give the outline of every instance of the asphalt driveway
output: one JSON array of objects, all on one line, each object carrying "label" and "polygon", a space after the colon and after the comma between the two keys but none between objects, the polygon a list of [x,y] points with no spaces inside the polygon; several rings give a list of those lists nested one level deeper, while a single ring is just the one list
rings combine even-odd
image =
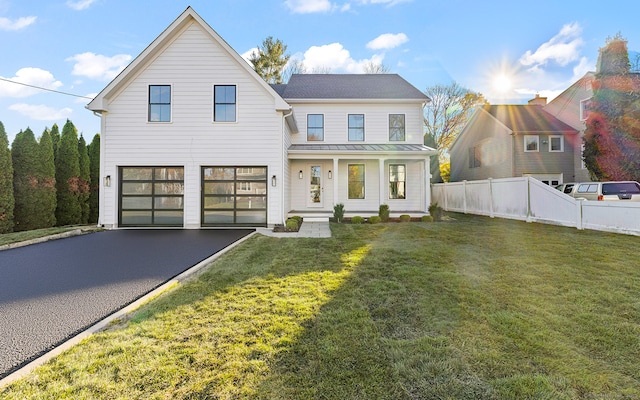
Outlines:
[{"label": "asphalt driveway", "polygon": [[4,251],[0,251],[0,379],[124,306],[132,302],[191,267],[249,234],[254,230],[122,230],[98,232]]}]

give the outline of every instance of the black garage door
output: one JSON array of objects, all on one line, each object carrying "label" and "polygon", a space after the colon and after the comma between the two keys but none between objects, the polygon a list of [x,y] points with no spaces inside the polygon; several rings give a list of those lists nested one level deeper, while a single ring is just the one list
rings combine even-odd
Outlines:
[{"label": "black garage door", "polygon": [[184,218],[184,167],[119,167],[119,187],[120,191],[119,204],[119,226],[126,227],[140,227],[157,226],[182,227]]},{"label": "black garage door", "polygon": [[249,226],[254,227],[267,225],[267,167],[245,166],[211,166],[202,168],[202,203],[201,222],[202,226]]}]

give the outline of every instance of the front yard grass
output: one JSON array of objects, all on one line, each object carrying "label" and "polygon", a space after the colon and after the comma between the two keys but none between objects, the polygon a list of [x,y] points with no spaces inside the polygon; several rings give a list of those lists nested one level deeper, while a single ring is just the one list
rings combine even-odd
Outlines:
[{"label": "front yard grass", "polygon": [[205,274],[148,304],[126,321],[92,337],[0,392],[0,398],[17,399],[126,399],[555,399],[640,398],[640,263],[638,259],[638,237],[455,214],[452,220],[440,223],[353,225],[332,224],[332,239],[302,239],[255,236],[211,265]]}]

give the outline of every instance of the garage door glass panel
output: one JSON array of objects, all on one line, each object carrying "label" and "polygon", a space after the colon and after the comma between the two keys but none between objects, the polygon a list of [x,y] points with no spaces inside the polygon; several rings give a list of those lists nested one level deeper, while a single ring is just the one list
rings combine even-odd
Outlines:
[{"label": "garage door glass panel", "polygon": [[156,183],[154,186],[154,194],[157,195],[169,194],[182,195],[184,192],[184,184],[180,182],[181,183],[175,182],[170,183]]},{"label": "garage door glass panel", "polygon": [[122,182],[122,194],[127,195],[133,195],[137,194],[142,195],[142,194],[151,195],[152,193],[152,184],[148,182],[146,183],[142,183]]},{"label": "garage door glass panel", "polygon": [[151,209],[152,205],[152,197],[122,197],[122,209]]},{"label": "garage door glass panel", "polygon": [[122,168],[122,180],[152,180],[152,168]]},{"label": "garage door glass panel", "polygon": [[154,214],[154,225],[171,226],[183,225],[183,213],[179,211],[156,211]]},{"label": "garage door glass panel", "polygon": [[252,166],[217,167],[202,167],[202,214],[201,221],[204,226],[266,226],[267,218],[267,182],[268,172],[266,167]]},{"label": "garage door glass panel", "polygon": [[122,211],[121,218],[121,225],[135,226],[148,225],[152,224],[152,211]]},{"label": "garage door glass panel", "polygon": [[184,168],[155,168],[155,180],[184,180]]},{"label": "garage door glass panel", "polygon": [[164,209],[183,210],[183,197],[154,197],[154,209]]}]

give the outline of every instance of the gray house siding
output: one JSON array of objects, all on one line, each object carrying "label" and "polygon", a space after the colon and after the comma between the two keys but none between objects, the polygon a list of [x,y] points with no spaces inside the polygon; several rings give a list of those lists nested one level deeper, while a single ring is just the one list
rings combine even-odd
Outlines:
[{"label": "gray house siding", "polygon": [[[562,180],[566,182],[570,182],[575,180],[574,173],[574,150],[576,139],[579,135],[564,135],[564,151],[560,152],[550,152],[550,135],[535,133],[522,132],[514,136],[514,140],[513,151],[515,155],[514,164],[514,172],[513,176],[522,176],[528,174],[562,174]],[[537,135],[539,138],[539,151],[535,152],[525,152],[524,139],[526,135]],[[561,136],[559,135],[551,135],[552,136]]]},{"label": "gray house siding", "polygon": [[[472,117],[467,127],[473,127],[475,134],[466,136],[464,130],[450,149],[451,166],[450,181],[475,180],[490,178],[502,178],[512,176],[512,138],[508,129],[494,118],[479,108]],[[470,161],[471,156],[476,158],[475,162]]]}]

